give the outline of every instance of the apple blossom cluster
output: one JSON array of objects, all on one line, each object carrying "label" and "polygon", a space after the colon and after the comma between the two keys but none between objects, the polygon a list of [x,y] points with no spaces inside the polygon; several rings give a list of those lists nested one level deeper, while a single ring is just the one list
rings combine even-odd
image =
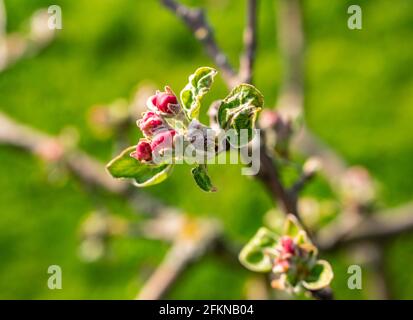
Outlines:
[{"label": "apple blossom cluster", "polygon": [[268,250],[267,254],[273,259],[273,264],[272,271],[274,278],[271,284],[275,289],[285,290],[288,286],[295,287],[299,282],[304,281],[310,274],[312,268],[316,262],[316,248],[308,243],[305,245],[299,245],[295,239],[287,235],[280,237],[279,242],[273,250]]},{"label": "apple blossom cluster", "polygon": [[243,265],[252,271],[261,272],[271,272],[272,276],[272,280],[271,284],[273,288],[294,293],[300,292],[304,289],[309,290],[318,290],[327,286],[330,282],[333,276],[332,270],[328,262],[317,258],[318,253],[317,249],[313,244],[297,221],[294,216],[288,215],[283,229],[280,234],[274,231],[263,227],[259,229],[257,233],[243,249],[240,254],[240,260]]},{"label": "apple blossom cluster", "polygon": [[[227,150],[227,142],[233,147],[239,149],[248,149],[247,145],[251,142],[255,134],[255,124],[258,112],[263,108],[263,96],[254,86],[247,84],[241,84],[235,87],[224,99],[220,100],[216,116],[218,127],[213,129],[201,123],[198,119],[203,97],[210,89],[217,71],[208,67],[200,67],[189,77],[187,85],[183,88],[178,96],[167,86],[163,92],[158,91],[147,100],[147,110],[136,123],[144,136],[137,144],[126,149],[107,165],[108,172],[114,177],[131,179],[134,185],[138,187],[145,187],[157,184],[163,181],[171,174],[173,166],[184,161],[194,166],[191,172],[197,185],[206,192],[212,192],[217,190],[212,184],[207,171],[207,164],[214,163],[216,156]],[[253,163],[255,159],[259,167],[259,157],[251,157],[250,168],[255,168],[258,173],[257,165]]]},{"label": "apple blossom cluster", "polygon": [[181,108],[176,96],[169,87],[165,87],[165,92],[159,92],[159,91],[148,99],[147,104],[149,111],[145,112],[140,120],[136,122],[145,137],[139,141],[134,152],[130,153],[132,157],[142,162],[151,163],[154,157],[154,154],[161,154],[167,149],[173,149],[173,141],[177,131],[169,125],[165,118],[168,117],[175,117],[181,114]]}]

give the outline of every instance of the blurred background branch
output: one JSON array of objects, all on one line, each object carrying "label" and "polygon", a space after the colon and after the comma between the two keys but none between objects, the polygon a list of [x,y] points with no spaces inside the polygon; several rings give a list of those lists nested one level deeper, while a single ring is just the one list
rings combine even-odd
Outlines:
[{"label": "blurred background branch", "polygon": [[49,16],[46,9],[41,9],[33,13],[30,19],[30,29],[27,34],[17,33],[7,34],[7,17],[6,8],[3,0],[0,0],[0,72],[4,70],[21,59],[25,57],[34,55],[44,48],[52,41],[55,36],[55,30],[49,28],[48,23]]},{"label": "blurred background branch", "polygon": [[242,54],[240,59],[239,82],[252,83],[253,69],[255,58],[255,54],[257,42],[257,0],[247,0],[246,21],[246,25],[244,31],[243,37],[244,45],[244,53]]},{"label": "blurred background branch", "polygon": [[390,239],[395,236],[413,231],[413,203],[409,203],[394,209],[389,209],[382,212],[376,212],[373,214],[368,216],[364,216],[357,224],[350,228],[346,228],[341,224],[332,226],[325,229],[320,232],[318,242],[320,249],[326,251],[336,249],[340,247],[351,245],[355,243],[365,242],[375,242],[380,243]]}]

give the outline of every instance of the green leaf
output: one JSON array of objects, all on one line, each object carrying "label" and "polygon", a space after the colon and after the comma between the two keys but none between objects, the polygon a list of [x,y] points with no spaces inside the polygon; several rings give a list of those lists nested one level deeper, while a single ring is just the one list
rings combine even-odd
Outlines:
[{"label": "green leaf", "polygon": [[277,235],[266,228],[262,226],[254,236],[245,246],[241,251],[239,255],[239,259],[242,265],[243,265],[248,269],[252,271],[259,272],[270,272],[272,268],[272,260],[270,256],[264,251],[267,249],[271,249],[275,247],[277,243],[278,239],[278,235]]},{"label": "green leaf", "polygon": [[128,178],[134,180],[134,185],[141,187],[146,187],[152,185],[157,184],[165,180],[169,175],[172,169],[172,165],[165,164],[160,166],[144,164],[129,155],[136,149],[135,145],[126,149],[118,156],[111,161],[106,167],[109,173],[115,178]]},{"label": "green leaf", "polygon": [[151,176],[154,172],[155,171],[147,172],[149,173],[135,178],[135,180],[133,184],[138,187],[146,187],[158,184],[162,182],[168,178],[172,172],[173,167],[172,163],[168,165],[163,165],[159,168],[163,168],[162,170]]},{"label": "green leaf", "polygon": [[318,260],[312,269],[311,268],[310,274],[303,283],[304,287],[309,290],[318,290],[323,288],[329,285],[334,276],[331,266],[327,261],[323,260]]},{"label": "green leaf", "polygon": [[296,236],[295,239],[297,244],[299,245],[308,243],[309,241],[307,234],[304,230],[300,230]]},{"label": "green leaf", "polygon": [[181,92],[180,95],[181,101],[183,108],[189,119],[197,118],[199,114],[201,103],[200,103],[202,98],[209,90],[212,84],[214,78],[217,73],[215,69],[207,67],[201,67],[196,70],[194,74],[189,77],[189,82]]},{"label": "green leaf", "polygon": [[234,129],[237,135],[240,135],[241,130],[246,129],[248,130],[248,143],[253,137],[253,130],[255,127],[256,119],[259,111],[262,109],[264,102],[262,94],[254,86],[247,84],[241,84],[233,89],[230,93],[221,103],[218,110],[218,122],[221,128],[225,130]]},{"label": "green leaf", "polygon": [[296,218],[296,217],[290,214],[288,214],[285,221],[283,234],[287,235],[291,237],[297,237],[302,229],[302,228]]},{"label": "green leaf", "polygon": [[207,171],[206,165],[198,165],[197,167],[193,168],[191,172],[192,172],[194,178],[198,186],[203,190],[207,192],[215,192],[216,188],[212,185],[210,178]]}]

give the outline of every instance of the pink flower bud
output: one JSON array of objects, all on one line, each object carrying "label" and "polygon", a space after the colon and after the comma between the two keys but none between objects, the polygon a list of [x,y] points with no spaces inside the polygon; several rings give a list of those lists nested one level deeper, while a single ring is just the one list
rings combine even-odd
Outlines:
[{"label": "pink flower bud", "polygon": [[174,105],[178,104],[177,98],[174,95],[165,93],[162,93],[157,96],[157,107],[158,107],[160,111],[167,113],[169,110],[169,104],[174,104]]},{"label": "pink flower bud", "polygon": [[136,148],[136,151],[130,155],[140,161],[150,161],[152,158],[152,149],[150,143],[145,140],[140,140]]},{"label": "pink flower bud", "polygon": [[151,148],[154,152],[158,152],[163,149],[172,149],[173,147],[173,139],[176,133],[176,131],[172,129],[168,130],[159,132],[153,139],[151,143]]},{"label": "pink flower bud", "polygon": [[283,236],[280,241],[281,241],[281,246],[284,252],[285,253],[294,254],[295,249],[295,245],[291,237],[287,236]]},{"label": "pink flower bud", "polygon": [[164,129],[166,130],[166,125],[162,118],[160,116],[153,112],[149,111],[149,112],[144,113],[143,118],[137,122],[138,125],[140,129],[146,137],[150,137],[156,133],[156,131],[158,131]]},{"label": "pink flower bud", "polygon": [[157,110],[165,114],[174,114],[178,113],[179,109],[179,103],[176,96],[173,94],[171,90],[167,87],[165,92],[157,92],[157,94],[149,98],[148,105],[152,106],[152,108]]}]

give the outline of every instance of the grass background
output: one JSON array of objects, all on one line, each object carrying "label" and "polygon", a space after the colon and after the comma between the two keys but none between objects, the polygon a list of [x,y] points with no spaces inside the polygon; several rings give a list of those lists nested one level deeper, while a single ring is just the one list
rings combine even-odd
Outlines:
[{"label": "grass background", "polygon": [[[0,109],[16,119],[52,134],[58,134],[63,126],[73,126],[79,130],[80,147],[106,162],[114,152],[113,141],[97,139],[87,124],[86,114],[91,105],[110,102],[120,97],[129,97],[139,82],[149,79],[159,87],[168,84],[177,91],[184,86],[188,75],[199,65],[213,65],[186,28],[156,1],[114,0],[71,1],[67,0],[6,0],[10,32],[25,28],[24,23],[35,9],[53,4],[61,5],[63,13],[63,27],[53,44],[39,55],[22,61],[0,75]],[[311,128],[338,151],[351,164],[362,164],[368,168],[380,185],[380,203],[384,206],[394,206],[413,198],[413,127],[413,4],[410,0],[316,1],[304,1],[306,40],[306,118]],[[105,259],[92,263],[81,262],[78,255],[79,240],[78,229],[84,216],[98,206],[105,206],[113,213],[137,219],[131,210],[120,200],[103,193],[91,193],[74,179],[52,184],[48,181],[46,168],[34,157],[10,147],[0,145],[0,298],[53,299],[69,298],[110,299],[132,298],[167,250],[167,246],[157,241],[118,239],[110,243],[111,254]],[[167,182],[147,190],[168,203],[182,208],[192,215],[215,216],[222,220],[227,236],[244,243],[262,223],[262,216],[271,206],[271,201],[260,184],[241,175],[238,167],[227,166],[225,170],[212,166],[211,175],[220,192],[212,195],[202,193],[195,187],[187,167],[178,168]],[[169,294],[167,298],[217,298],[236,299],[245,297],[245,281],[251,277],[250,272],[219,260],[211,255],[191,267]],[[274,105],[279,90],[282,72],[276,37],[276,1],[262,0],[259,10],[259,40],[255,77],[257,86],[264,94],[267,107]],[[236,65],[242,45],[244,1],[184,1],[206,7],[220,45],[228,54],[231,61]],[[389,271],[394,298],[413,299],[413,275],[410,271],[413,263],[413,236],[404,236],[396,239],[386,247],[386,266]],[[358,292],[347,289],[347,266],[353,263],[352,257],[343,251],[327,257],[332,263],[335,273],[333,285],[337,298],[367,299],[372,288],[368,285],[369,273],[367,268],[364,289]],[[352,31],[347,28],[347,9],[350,4],[360,4],[363,10],[363,31]],[[48,290],[47,285],[47,267],[54,263],[63,268],[63,290]],[[206,102],[227,94],[220,78],[215,84]],[[320,196],[324,194],[322,184],[317,182],[307,191]]]}]

